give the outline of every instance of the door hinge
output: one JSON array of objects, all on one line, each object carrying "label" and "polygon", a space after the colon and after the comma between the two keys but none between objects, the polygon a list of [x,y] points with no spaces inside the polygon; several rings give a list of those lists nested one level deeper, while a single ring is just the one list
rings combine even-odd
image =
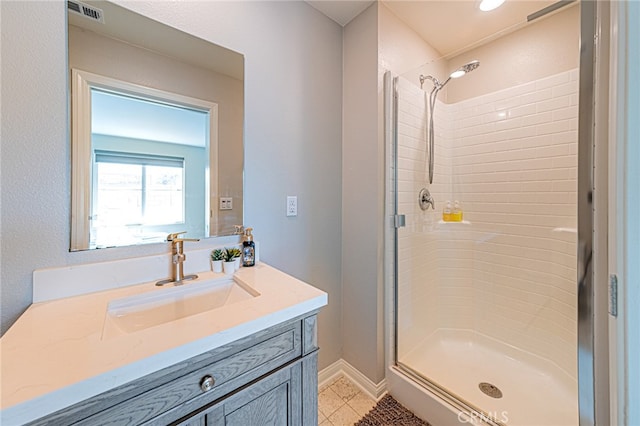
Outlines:
[{"label": "door hinge", "polygon": [[406,226],[405,219],[405,215],[395,215],[394,218],[394,224],[395,228],[405,227]]},{"label": "door hinge", "polygon": [[613,316],[613,317],[617,317],[618,313],[618,279],[616,274],[611,274],[609,281],[609,314]]}]

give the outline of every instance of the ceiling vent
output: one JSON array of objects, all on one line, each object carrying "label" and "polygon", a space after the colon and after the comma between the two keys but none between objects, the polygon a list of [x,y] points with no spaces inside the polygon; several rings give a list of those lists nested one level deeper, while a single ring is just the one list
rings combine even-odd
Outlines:
[{"label": "ceiling vent", "polygon": [[73,0],[67,0],[68,10],[72,12],[83,16],[96,22],[105,23],[104,20],[103,12],[101,9]]}]

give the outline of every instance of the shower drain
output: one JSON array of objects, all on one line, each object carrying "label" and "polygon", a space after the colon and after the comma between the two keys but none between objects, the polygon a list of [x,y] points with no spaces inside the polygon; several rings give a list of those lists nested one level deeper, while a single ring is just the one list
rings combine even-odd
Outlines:
[{"label": "shower drain", "polygon": [[479,385],[480,390],[485,394],[493,398],[501,398],[503,395],[500,389],[494,385],[486,382],[481,382]]}]

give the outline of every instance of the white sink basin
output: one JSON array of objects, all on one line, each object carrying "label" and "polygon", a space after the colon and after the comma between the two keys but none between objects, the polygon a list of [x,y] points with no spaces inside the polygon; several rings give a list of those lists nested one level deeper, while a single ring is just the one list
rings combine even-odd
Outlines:
[{"label": "white sink basin", "polygon": [[103,333],[103,339],[124,333],[130,333],[208,311],[216,309],[256,297],[260,295],[256,290],[241,282],[228,278],[220,280],[192,281],[179,286],[161,288],[141,294],[111,301],[108,306]]}]

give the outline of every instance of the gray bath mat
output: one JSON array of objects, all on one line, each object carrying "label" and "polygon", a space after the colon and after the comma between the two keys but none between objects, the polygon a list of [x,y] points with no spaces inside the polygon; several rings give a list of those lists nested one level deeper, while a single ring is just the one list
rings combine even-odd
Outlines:
[{"label": "gray bath mat", "polygon": [[355,426],[430,426],[428,423],[420,419],[394,399],[392,396],[387,394],[377,404],[371,411],[355,424]]}]

